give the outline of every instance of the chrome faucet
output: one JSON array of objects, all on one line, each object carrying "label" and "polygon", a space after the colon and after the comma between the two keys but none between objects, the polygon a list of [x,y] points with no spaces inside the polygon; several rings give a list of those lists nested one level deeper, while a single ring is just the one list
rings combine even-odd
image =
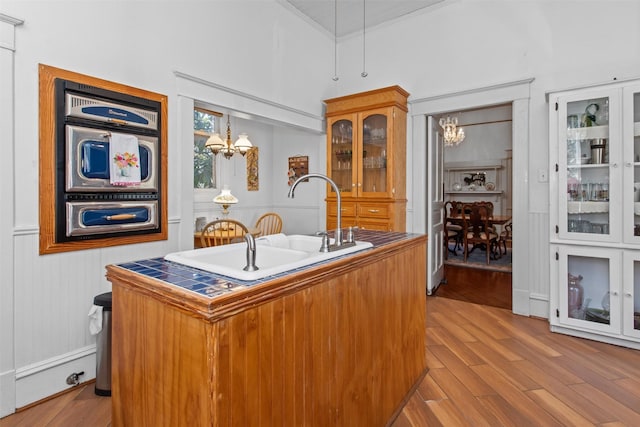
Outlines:
[{"label": "chrome faucet", "polygon": [[259,270],[255,263],[256,257],[256,245],[254,236],[250,233],[245,233],[244,237],[247,244],[246,255],[246,259],[247,263],[243,270],[250,272]]},{"label": "chrome faucet", "polygon": [[311,174],[304,175],[296,179],[289,190],[288,195],[289,199],[294,197],[294,191],[296,187],[300,182],[309,178],[318,178],[324,180],[330,184],[336,194],[337,200],[337,228],[335,231],[335,241],[334,246],[342,246],[343,242],[343,234],[341,226],[341,195],[339,189],[337,185],[332,179],[325,175],[317,173],[309,173]]}]

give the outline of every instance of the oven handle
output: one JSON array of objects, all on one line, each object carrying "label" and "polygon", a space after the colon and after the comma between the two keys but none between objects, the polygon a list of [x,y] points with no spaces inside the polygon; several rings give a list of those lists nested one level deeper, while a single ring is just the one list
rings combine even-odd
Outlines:
[{"label": "oven handle", "polygon": [[136,214],[118,214],[114,215],[108,215],[104,217],[106,220],[111,221],[127,220],[136,218]]}]

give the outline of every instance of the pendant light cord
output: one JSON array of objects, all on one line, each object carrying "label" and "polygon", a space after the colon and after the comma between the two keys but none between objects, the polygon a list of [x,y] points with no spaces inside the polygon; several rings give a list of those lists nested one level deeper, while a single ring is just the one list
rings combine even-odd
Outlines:
[{"label": "pendant light cord", "polygon": [[366,0],[363,0],[363,70],[361,74],[362,79],[363,78],[367,77],[368,73],[366,71],[366,17]]},{"label": "pendant light cord", "polygon": [[331,79],[338,82],[339,78],[337,74],[337,0],[334,0],[334,77]]}]

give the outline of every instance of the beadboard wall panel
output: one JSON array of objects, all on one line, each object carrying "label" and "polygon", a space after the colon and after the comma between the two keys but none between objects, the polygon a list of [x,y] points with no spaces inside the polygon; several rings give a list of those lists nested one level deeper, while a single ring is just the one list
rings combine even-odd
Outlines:
[{"label": "beadboard wall panel", "polygon": [[530,315],[534,316],[547,318],[549,314],[550,271],[549,258],[550,251],[548,238],[549,232],[549,213],[529,213],[529,220],[530,236],[541,236],[537,238],[528,239],[529,253],[529,257],[528,264],[536,267],[529,269],[529,283]]},{"label": "beadboard wall panel", "polygon": [[173,243],[177,236],[178,220],[169,219],[169,241],[155,242],[33,257],[38,253],[39,237],[37,228],[25,228],[14,231],[13,244],[16,263],[14,282],[14,319],[17,330],[15,336],[16,407],[20,407],[70,387],[65,382],[67,376],[73,372],[85,371],[82,381],[95,378],[95,336],[90,335],[88,314],[96,295],[111,291],[111,285],[105,278],[105,265],[160,256],[177,250],[177,243]]}]

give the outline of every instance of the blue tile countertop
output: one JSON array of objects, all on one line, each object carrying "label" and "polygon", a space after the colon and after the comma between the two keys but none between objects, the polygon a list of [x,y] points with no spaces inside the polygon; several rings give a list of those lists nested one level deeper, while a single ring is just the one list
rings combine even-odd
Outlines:
[{"label": "blue tile countertop", "polygon": [[[267,277],[262,279],[250,281],[244,281],[190,267],[160,258],[155,258],[118,264],[116,265],[122,268],[208,297],[213,297],[232,292],[289,275],[293,272],[309,269],[321,264],[327,263],[354,254],[347,254],[342,257],[336,258]],[[415,237],[419,234],[396,232],[385,232],[369,230],[357,230],[354,235],[356,240],[372,242],[374,248]]]}]

